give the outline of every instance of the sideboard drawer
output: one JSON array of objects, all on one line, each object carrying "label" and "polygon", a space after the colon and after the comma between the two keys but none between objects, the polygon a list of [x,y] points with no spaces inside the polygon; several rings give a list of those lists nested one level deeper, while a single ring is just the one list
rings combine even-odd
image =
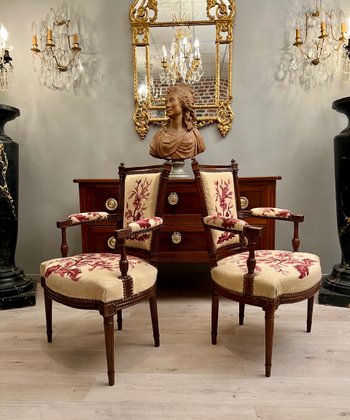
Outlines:
[{"label": "sideboard drawer", "polygon": [[169,181],[167,188],[166,199],[164,205],[164,215],[169,214],[201,214],[201,210],[200,201],[198,197],[195,184],[182,181]]}]

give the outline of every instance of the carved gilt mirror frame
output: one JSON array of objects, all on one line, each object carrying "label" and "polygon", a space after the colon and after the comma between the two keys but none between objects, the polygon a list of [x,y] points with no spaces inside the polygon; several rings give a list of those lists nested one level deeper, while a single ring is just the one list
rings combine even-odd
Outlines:
[{"label": "carved gilt mirror frame", "polygon": [[[149,129],[150,124],[161,125],[167,121],[165,113],[165,95],[168,85],[160,82],[161,58],[162,45],[166,44],[169,49],[176,28],[185,28],[192,33],[193,38],[199,34],[199,40],[203,49],[200,56],[203,62],[204,75],[200,81],[192,84],[196,94],[195,110],[197,115],[197,126],[201,127],[215,123],[222,136],[226,135],[231,127],[233,119],[233,112],[231,108],[232,96],[232,54],[233,28],[236,6],[234,0],[133,0],[129,12],[132,35],[134,89],[134,97],[135,109],[133,118],[136,131],[143,140]],[[182,13],[181,9],[175,10],[181,5],[193,8],[191,14]],[[204,93],[204,88],[211,91]],[[201,17],[195,21],[194,17]]]}]

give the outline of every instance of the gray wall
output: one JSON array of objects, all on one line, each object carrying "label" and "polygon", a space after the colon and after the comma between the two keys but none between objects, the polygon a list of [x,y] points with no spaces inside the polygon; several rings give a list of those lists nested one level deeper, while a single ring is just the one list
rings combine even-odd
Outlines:
[{"label": "gray wall", "polygon": [[[10,35],[9,40],[14,47],[13,55],[17,85],[6,92],[0,92],[0,103],[18,107],[21,111],[21,117],[7,124],[5,132],[20,144],[20,185],[19,230],[16,261],[29,274],[37,274],[40,261],[58,256],[59,234],[54,222],[78,209],[78,186],[71,181],[75,178],[106,178],[116,176],[117,164],[122,161],[131,165],[155,163],[147,152],[153,129],[142,142],[134,130],[132,119],[133,107],[133,88],[130,28],[128,18],[129,1],[101,0],[68,1],[69,6],[86,19],[86,26],[93,28],[95,55],[100,61],[101,81],[77,92],[53,91],[40,85],[37,75],[32,73],[31,36],[31,23],[45,16],[51,4],[44,0],[0,0],[1,18]],[[237,14],[234,35],[233,92],[234,125],[228,135],[223,139],[214,126],[202,130],[208,150],[200,157],[201,162],[226,163],[231,157],[239,161],[241,176],[258,176],[279,175],[283,178],[278,183],[277,204],[306,214],[302,232],[302,249],[320,254],[324,273],[328,273],[341,257],[337,238],[333,168],[333,137],[346,126],[346,118],[331,109],[332,100],[350,95],[350,84],[344,86],[337,82],[307,92],[296,85],[275,82],[274,75],[286,37],[285,28],[289,13],[295,2],[288,0],[237,0]],[[277,246],[289,246],[290,232],[286,226],[278,225]],[[346,0],[339,2],[348,14]]]}]

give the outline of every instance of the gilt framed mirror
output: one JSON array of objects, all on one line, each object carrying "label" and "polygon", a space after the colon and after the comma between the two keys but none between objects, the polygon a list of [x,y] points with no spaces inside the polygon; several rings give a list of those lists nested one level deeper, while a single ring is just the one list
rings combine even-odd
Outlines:
[{"label": "gilt framed mirror", "polygon": [[132,35],[134,94],[135,109],[133,118],[136,131],[143,140],[147,136],[150,124],[161,125],[166,122],[165,107],[165,97],[168,87],[177,83],[190,83],[196,94],[195,108],[198,128],[211,124],[216,124],[221,135],[225,136],[230,129],[233,121],[232,100],[232,53],[233,29],[236,6],[234,0],[133,0],[129,12]]}]

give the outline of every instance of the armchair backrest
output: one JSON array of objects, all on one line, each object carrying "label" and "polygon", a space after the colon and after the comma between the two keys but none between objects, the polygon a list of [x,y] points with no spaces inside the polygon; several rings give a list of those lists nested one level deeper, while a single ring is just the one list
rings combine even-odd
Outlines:
[{"label": "armchair backrest", "polygon": [[[194,174],[199,195],[201,200],[202,216],[222,216],[236,218],[239,210],[241,210],[240,205],[240,197],[238,181],[238,165],[236,161],[232,160],[230,165],[207,165],[199,164],[196,159],[192,159],[192,167]],[[210,250],[209,251],[213,253],[220,251],[235,250],[241,249],[244,239],[238,235],[205,227],[205,229]]]},{"label": "armchair backrest", "polygon": [[[135,222],[141,219],[146,219],[157,217],[162,217],[167,183],[171,167],[170,162],[166,162],[162,165],[158,165],[138,167],[130,167],[126,168],[123,163],[119,167],[119,205],[117,211],[120,227],[126,228],[129,223]],[[126,241],[126,245],[128,249],[140,250],[142,255],[142,250],[154,256],[158,252],[159,234],[159,229],[154,232],[146,232],[131,239]]]}]

